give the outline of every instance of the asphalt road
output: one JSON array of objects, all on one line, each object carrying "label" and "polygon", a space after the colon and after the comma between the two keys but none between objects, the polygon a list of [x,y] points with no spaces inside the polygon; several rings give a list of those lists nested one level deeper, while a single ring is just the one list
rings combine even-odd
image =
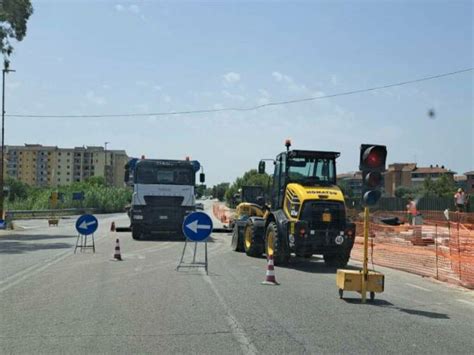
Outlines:
[{"label": "asphalt road", "polygon": [[[173,241],[134,241],[129,233],[114,233],[109,231],[111,220],[118,225],[127,225],[127,215],[99,216],[100,227],[96,235],[96,252],[73,253],[76,238],[73,219],[61,220],[59,227],[47,227],[46,221],[26,221],[21,223],[26,229],[13,232],[2,231],[0,237],[0,353],[297,353],[472,353],[474,346],[474,292],[436,282],[403,272],[380,268],[386,275],[386,291],[372,303],[360,304],[360,295],[348,292],[344,301],[338,298],[334,270],[327,269],[320,258],[294,260],[289,267],[276,267],[276,276],[281,286],[262,286],[266,265],[265,258],[255,259],[230,250],[230,234],[213,234],[209,244],[209,277],[200,268],[175,271],[184,243]],[[116,237],[120,238],[123,261],[112,261]]]}]

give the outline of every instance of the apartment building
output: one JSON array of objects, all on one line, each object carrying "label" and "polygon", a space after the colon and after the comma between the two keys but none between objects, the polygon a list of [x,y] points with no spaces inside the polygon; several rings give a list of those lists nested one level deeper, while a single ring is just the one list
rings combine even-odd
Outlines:
[{"label": "apartment building", "polygon": [[124,167],[129,158],[124,150],[106,150],[100,146],[87,146],[71,148],[61,148],[54,146],[45,146],[37,144],[26,144],[22,146],[6,146],[6,158],[4,163],[6,167],[6,175],[14,178],[33,186],[56,186],[69,185],[75,182],[85,181],[88,177],[99,176],[105,177],[108,185],[112,186],[123,186]]},{"label": "apartment building", "polygon": [[[396,189],[401,186],[406,187],[416,187],[422,185],[426,178],[436,180],[445,175],[453,179],[459,187],[463,187],[467,192],[474,191],[474,171],[467,172],[462,176],[454,176],[455,172],[448,169],[443,166],[436,165],[432,165],[428,167],[418,167],[416,163],[396,163],[388,165],[388,169],[384,174],[384,183],[383,194],[386,196],[395,196]],[[360,196],[362,191],[362,177],[360,172],[338,174],[337,178],[338,182],[343,182],[352,189],[355,196]]]},{"label": "apartment building", "polygon": [[337,181],[338,183],[342,182],[346,184],[351,190],[355,198],[356,197],[360,197],[362,194],[362,173],[359,171],[355,172],[352,172],[340,174],[337,175]]},{"label": "apartment building", "polygon": [[474,171],[469,171],[464,173],[465,177],[466,175],[466,180],[465,191],[470,194],[474,194]]},{"label": "apartment building", "polygon": [[389,165],[384,177],[385,191],[388,196],[395,196],[395,192],[398,186],[410,187],[414,187],[422,185],[425,179],[428,178],[435,180],[439,179],[442,175],[446,175],[453,179],[455,172],[448,169],[443,166],[436,165],[432,165],[428,167],[419,167],[414,163],[395,163]]}]

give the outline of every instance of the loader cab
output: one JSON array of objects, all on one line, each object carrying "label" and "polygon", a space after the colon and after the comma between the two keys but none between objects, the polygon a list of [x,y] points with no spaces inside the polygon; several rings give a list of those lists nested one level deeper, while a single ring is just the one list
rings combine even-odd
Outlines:
[{"label": "loader cab", "polygon": [[275,161],[273,180],[273,184],[271,194],[271,203],[274,209],[282,208],[285,196],[286,186],[290,183],[296,183],[305,186],[331,186],[336,185],[336,159],[340,154],[335,152],[291,150],[278,155]]}]

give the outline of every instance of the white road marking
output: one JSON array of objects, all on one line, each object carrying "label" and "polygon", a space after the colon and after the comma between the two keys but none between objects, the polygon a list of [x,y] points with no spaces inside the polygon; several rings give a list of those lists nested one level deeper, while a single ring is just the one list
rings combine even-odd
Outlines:
[{"label": "white road marking", "polygon": [[160,244],[158,245],[154,244],[154,245],[148,247],[135,250],[133,250],[134,253],[143,252],[151,252],[162,249],[167,246],[172,246],[171,242],[160,242]]},{"label": "white road marking", "polygon": [[427,292],[431,292],[433,291],[426,288],[416,285],[410,283],[406,283],[406,285],[411,287],[416,288]]},{"label": "white road marking", "polygon": [[24,269],[16,273],[6,277],[6,278],[0,281],[0,285],[4,284],[13,279],[22,275],[23,274],[27,273],[32,270],[36,269],[42,262],[39,262]]},{"label": "white road marking", "polygon": [[457,299],[457,301],[473,306],[474,306],[474,302],[472,302],[465,300],[461,299]]},{"label": "white road marking", "polygon": [[[25,274],[21,277],[10,283],[0,288],[0,293],[7,290],[12,287],[32,277],[46,269],[51,266],[61,261],[69,256],[73,255],[70,250],[58,255],[58,257],[44,265],[31,271],[31,272]],[[14,275],[17,276],[18,274]]]},{"label": "white road marking", "polygon": [[211,278],[204,274],[204,279],[209,285],[227,314],[226,319],[231,329],[232,334],[239,344],[244,354],[257,354],[258,352],[245,332],[243,328],[232,313],[229,307],[213,283]]}]

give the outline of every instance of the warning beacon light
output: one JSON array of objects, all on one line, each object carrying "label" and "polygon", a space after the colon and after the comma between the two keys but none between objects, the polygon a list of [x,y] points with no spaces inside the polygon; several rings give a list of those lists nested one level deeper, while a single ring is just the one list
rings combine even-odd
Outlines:
[{"label": "warning beacon light", "polygon": [[383,179],[383,173],[385,170],[387,151],[386,146],[382,145],[362,144],[360,148],[360,158],[359,169],[362,173],[362,189],[363,203],[368,206],[375,205],[382,195]]}]

